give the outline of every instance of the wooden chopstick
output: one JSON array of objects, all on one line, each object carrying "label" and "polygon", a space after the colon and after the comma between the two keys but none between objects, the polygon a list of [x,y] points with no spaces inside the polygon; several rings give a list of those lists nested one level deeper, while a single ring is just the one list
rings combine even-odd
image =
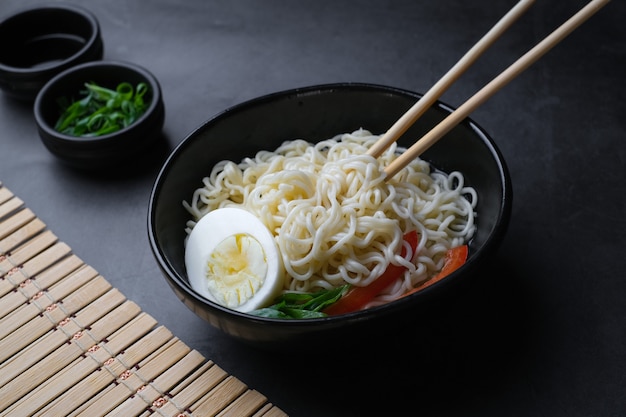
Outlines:
[{"label": "wooden chopstick", "polygon": [[427,109],[431,107],[440,96],[509,28],[536,0],[521,0],[488,31],[464,56],[405,113],[401,116],[381,138],[366,152],[373,157],[377,158],[409,128]]},{"label": "wooden chopstick", "polygon": [[477,108],[526,69],[534,63],[608,3],[611,0],[593,0],[584,7],[501,73],[448,116],[385,168],[386,179],[391,178],[409,163],[421,154],[467,117]]}]

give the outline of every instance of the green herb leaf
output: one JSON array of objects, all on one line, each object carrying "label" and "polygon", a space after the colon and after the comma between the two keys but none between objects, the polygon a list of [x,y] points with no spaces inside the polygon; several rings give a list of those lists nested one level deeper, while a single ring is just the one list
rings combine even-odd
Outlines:
[{"label": "green herb leaf", "polygon": [[80,92],[86,97],[68,104],[67,98],[59,98],[59,103],[63,111],[54,128],[59,132],[73,136],[93,137],[108,134],[129,126],[137,120],[145,111],[147,106],[143,98],[148,91],[147,83],[138,83],[135,89],[130,83],[124,82],[119,84],[115,90],[102,87],[94,83],[85,83],[86,90]]},{"label": "green herb leaf", "polygon": [[282,295],[275,300],[275,304],[269,307],[255,310],[249,313],[261,317],[288,319],[302,319],[326,317],[327,315],[321,310],[335,302],[347,291],[349,284],[329,290],[321,290],[315,293],[286,293]]}]

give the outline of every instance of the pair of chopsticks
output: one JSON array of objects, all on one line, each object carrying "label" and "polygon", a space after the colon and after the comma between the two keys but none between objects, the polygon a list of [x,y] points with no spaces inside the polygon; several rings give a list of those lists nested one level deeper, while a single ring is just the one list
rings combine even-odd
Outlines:
[{"label": "pair of chopsticks", "polygon": [[[408,164],[440,139],[498,91],[534,63],[608,3],[611,0],[593,0],[502,72],[404,152],[388,166],[384,169],[387,180],[392,177]],[[497,38],[530,7],[534,0],[521,0],[482,38],[425,94],[402,116],[395,123],[368,151],[369,155],[378,157],[408,129],[447,89],[466,70],[475,62],[477,58],[493,44]]]}]

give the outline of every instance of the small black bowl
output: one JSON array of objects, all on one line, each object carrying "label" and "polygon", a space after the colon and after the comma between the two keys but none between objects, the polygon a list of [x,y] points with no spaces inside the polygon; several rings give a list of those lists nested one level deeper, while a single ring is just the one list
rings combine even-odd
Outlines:
[{"label": "small black bowl", "polygon": [[0,22],[0,84],[0,88],[11,97],[31,102],[46,82],[57,74],[71,67],[85,62],[99,60],[103,58],[103,44],[99,24],[95,16],[89,11],[74,5],[56,4],[19,11]]},{"label": "small black bowl", "polygon": [[[512,200],[512,185],[505,162],[495,143],[485,131],[468,118],[421,156],[436,167],[447,172],[458,170],[464,174],[467,184],[475,188],[478,194],[476,232],[469,244],[469,258],[464,265],[444,279],[421,291],[382,306],[348,314],[317,319],[293,320],[262,318],[235,311],[208,301],[192,288],[187,278],[184,257],[185,225],[190,216],[183,207],[182,201],[189,201],[195,189],[202,186],[202,180],[217,162],[224,159],[240,162],[244,157],[252,157],[260,150],[275,150],[284,140],[303,139],[315,142],[363,128],[377,134],[383,133],[421,97],[418,93],[379,85],[346,83],[310,87],[281,92],[258,98],[233,107],[207,121],[183,140],[167,159],[156,180],[149,201],[148,232],[151,248],[167,281],[181,301],[195,313],[215,327],[240,340],[264,349],[297,352],[301,349],[358,346],[380,338],[390,329],[409,321],[414,325],[402,327],[419,333],[421,310],[436,301],[448,300],[453,288],[463,288],[453,284],[469,282],[478,265],[494,253],[505,233],[509,222]],[[453,111],[451,107],[437,102],[397,142],[406,148]]]},{"label": "small black bowl", "polygon": [[[41,90],[37,96],[34,105],[34,114],[41,140],[50,152],[63,162],[76,168],[92,170],[101,170],[109,168],[117,168],[121,164],[128,164],[142,152],[146,153],[162,138],[161,133],[164,121],[165,112],[160,85],[157,80],[149,71],[135,64],[115,61],[97,61],[78,65],[59,74],[50,80]],[[77,137],[58,132],[54,127],[61,114],[61,106],[59,101],[62,97],[73,101],[81,98],[80,92],[84,90],[86,82],[93,82],[100,86],[115,90],[119,83],[127,82],[135,86],[141,82],[147,83],[149,90],[143,98],[149,104],[144,114],[128,127],[109,134],[93,137]]]}]

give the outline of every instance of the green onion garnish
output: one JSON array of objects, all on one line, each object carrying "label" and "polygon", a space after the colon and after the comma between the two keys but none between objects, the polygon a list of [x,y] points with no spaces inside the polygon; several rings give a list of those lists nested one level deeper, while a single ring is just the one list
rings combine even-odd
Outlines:
[{"label": "green onion garnish", "polygon": [[274,305],[249,312],[250,314],[262,317],[289,319],[297,319],[318,318],[328,316],[321,310],[337,301],[348,289],[349,285],[342,286],[328,290],[321,290],[312,294],[304,293],[287,293],[283,294],[276,299]]},{"label": "green onion garnish", "polygon": [[119,84],[115,90],[102,87],[94,83],[85,83],[86,90],[80,91],[84,97],[67,105],[67,98],[59,99],[62,109],[62,113],[55,126],[55,130],[68,135],[82,137],[94,137],[112,133],[131,125],[145,112],[147,105],[143,99],[148,90],[147,83],[138,83],[135,90],[130,83],[124,82]]}]

